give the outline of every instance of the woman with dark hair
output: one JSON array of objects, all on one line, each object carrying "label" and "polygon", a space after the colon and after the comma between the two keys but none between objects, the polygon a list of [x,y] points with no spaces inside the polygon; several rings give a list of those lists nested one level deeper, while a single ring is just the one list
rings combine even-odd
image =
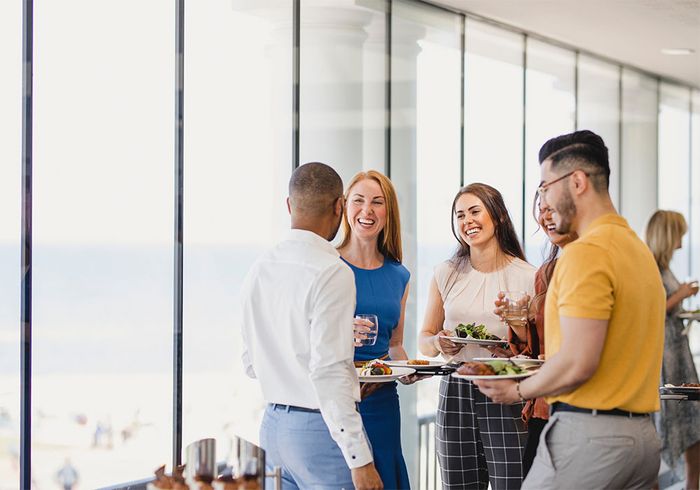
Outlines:
[{"label": "woman with dark hair", "polygon": [[[575,232],[563,235],[556,232],[551,210],[536,196],[533,208],[533,213],[541,229],[546,235],[550,243],[550,253],[535,275],[535,295],[530,304],[530,313],[526,322],[508,320],[502,315],[504,304],[502,300],[504,295],[500,294],[496,303],[497,308],[495,312],[509,325],[508,337],[510,350],[516,355],[522,355],[533,358],[543,357],[545,353],[544,324],[544,306],[547,292],[561,248],[578,238]],[[523,473],[525,477],[530,469],[536,453],[541,433],[549,418],[549,405],[541,398],[527,401],[522,411],[522,417],[527,427],[528,435],[523,460]]]},{"label": "woman with dark hair", "polygon": [[[460,245],[452,258],[437,266],[431,281],[424,325],[420,335],[419,348],[424,355],[433,356],[440,354],[448,361],[464,361],[492,355],[486,348],[475,345],[456,344],[449,340],[453,330],[460,323],[484,324],[489,332],[502,338],[506,336],[508,328],[493,311],[493,299],[502,291],[523,291],[533,296],[535,268],[527,263],[500,192],[487,184],[473,183],[461,189],[455,197],[452,207],[452,232]],[[471,381],[444,376],[441,382],[436,428],[436,445],[444,488],[487,488],[490,483],[494,490],[520,488],[523,479],[522,462],[527,433],[521,418],[522,404],[502,405],[493,402],[482,394]]]}]

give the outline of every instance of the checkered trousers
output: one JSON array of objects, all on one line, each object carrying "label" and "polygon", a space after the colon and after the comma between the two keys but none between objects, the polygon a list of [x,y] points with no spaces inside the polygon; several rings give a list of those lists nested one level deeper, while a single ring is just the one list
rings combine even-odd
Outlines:
[{"label": "checkered trousers", "polygon": [[486,489],[490,481],[492,490],[520,489],[523,478],[522,462],[527,436],[527,431],[521,419],[522,404],[506,405],[496,404],[482,394],[471,381],[446,376],[441,380],[436,425],[436,446],[444,489]]}]

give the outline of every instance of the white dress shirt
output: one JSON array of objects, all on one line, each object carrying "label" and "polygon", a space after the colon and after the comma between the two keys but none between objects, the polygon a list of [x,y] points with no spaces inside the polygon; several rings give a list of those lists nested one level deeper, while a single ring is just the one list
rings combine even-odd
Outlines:
[{"label": "white dress shirt", "polygon": [[[471,323],[484,324],[488,332],[501,338],[506,338],[508,326],[494,313],[494,303],[500,291],[525,291],[532,299],[534,295],[534,279],[537,268],[518,258],[513,258],[511,262],[501,270],[488,273],[482,273],[467,264],[465,269],[455,277],[452,274],[454,268],[450,261],[443,262],[436,267],[434,277],[443,301],[445,315],[442,329],[453,330],[461,323],[466,324]],[[442,356],[453,361],[469,361],[476,357],[491,357],[491,353],[486,348],[467,343],[455,356]]]},{"label": "white dress shirt", "polygon": [[243,363],[248,376],[259,379],[265,402],[291,405],[320,410],[331,435],[340,448],[350,469],[363,466],[374,460],[355,404],[360,401],[359,381],[354,367],[353,324],[356,296],[354,277],[350,268],[340,260],[338,252],[328,241],[309,231],[292,229],[287,239],[267,252],[254,263],[245,280],[242,292],[242,311]]}]

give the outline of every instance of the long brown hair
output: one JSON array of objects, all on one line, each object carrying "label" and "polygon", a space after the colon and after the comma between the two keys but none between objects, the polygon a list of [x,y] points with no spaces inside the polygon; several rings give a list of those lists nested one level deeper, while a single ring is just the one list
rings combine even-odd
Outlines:
[{"label": "long brown hair", "polygon": [[[385,198],[386,212],[386,222],[384,228],[379,234],[377,242],[379,252],[386,257],[400,263],[402,262],[402,244],[401,237],[400,216],[397,196],[394,187],[389,178],[377,171],[373,170],[357,173],[350,182],[345,193],[346,202],[353,186],[359,182],[366,179],[374,180],[380,187]],[[344,236],[342,242],[337,248],[340,249],[348,245],[351,238],[351,231],[347,216],[347,212],[344,212],[343,219],[343,228]]]},{"label": "long brown hair", "polygon": [[672,257],[677,245],[681,240],[687,229],[687,224],[683,215],[675,211],[657,210],[651,217],[647,225],[646,234],[646,242],[650,249],[661,271],[668,269]]},{"label": "long brown hair", "polygon": [[451,224],[452,232],[458,242],[459,246],[451,259],[456,269],[461,270],[470,258],[470,247],[460,236],[455,229],[454,218],[457,201],[463,194],[471,194],[480,199],[484,205],[494,225],[494,235],[498,243],[499,250],[508,256],[525,260],[524,254],[502,196],[498,190],[486,184],[480,183],[471,183],[458,191],[453,201],[451,211]]}]

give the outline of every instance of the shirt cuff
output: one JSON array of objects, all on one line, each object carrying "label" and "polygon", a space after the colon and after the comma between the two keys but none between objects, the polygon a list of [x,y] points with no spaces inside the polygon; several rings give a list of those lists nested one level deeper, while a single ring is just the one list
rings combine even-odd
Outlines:
[{"label": "shirt cuff", "polygon": [[372,462],[373,460],[372,452],[366,440],[354,442],[345,445],[345,447],[341,448],[344,457],[350,469],[358,468],[366,465]]}]

